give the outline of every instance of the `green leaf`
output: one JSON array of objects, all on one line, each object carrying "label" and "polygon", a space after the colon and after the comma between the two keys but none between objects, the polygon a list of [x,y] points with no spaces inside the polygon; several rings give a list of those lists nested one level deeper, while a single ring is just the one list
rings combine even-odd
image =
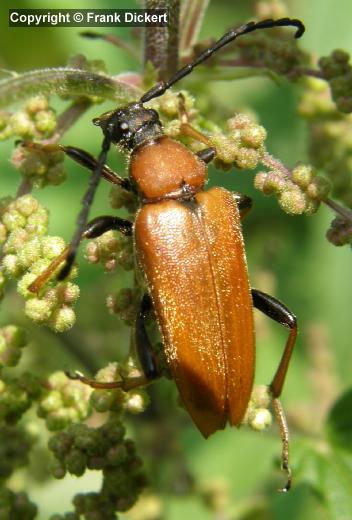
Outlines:
[{"label": "green leaf", "polygon": [[351,469],[344,459],[342,454],[335,452],[322,458],[323,463],[321,468],[322,470],[322,486],[323,496],[329,512],[331,520],[351,520],[352,516],[352,474]]},{"label": "green leaf", "polygon": [[137,100],[139,90],[135,87],[127,85],[125,82],[110,77],[85,70],[72,68],[53,68],[32,71],[0,81],[0,108],[5,108],[14,103],[25,99],[38,93],[46,95],[55,94],[63,96],[96,96],[124,103]]},{"label": "green leaf", "polygon": [[[341,396],[335,403],[331,409],[327,421],[327,434],[329,440],[333,446],[337,446],[345,450],[352,451],[352,412],[351,414],[352,406],[352,389],[350,389]],[[352,486],[351,488],[351,495],[352,493]]]}]

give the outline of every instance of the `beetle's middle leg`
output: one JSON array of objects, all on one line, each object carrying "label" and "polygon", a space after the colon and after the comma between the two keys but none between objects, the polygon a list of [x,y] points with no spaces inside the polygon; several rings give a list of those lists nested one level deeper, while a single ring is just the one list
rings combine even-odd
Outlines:
[{"label": "beetle's middle leg", "polygon": [[144,386],[148,384],[155,379],[161,376],[156,357],[151,343],[147,333],[145,324],[148,313],[152,306],[150,296],[144,295],[141,302],[139,310],[137,314],[135,325],[135,341],[137,353],[143,373],[143,375],[136,377],[130,377],[124,378],[121,376],[121,381],[105,382],[101,382],[87,378],[78,372],[73,375],[67,374],[71,379],[77,379],[86,384],[94,388],[101,389],[111,389],[120,388],[125,391]]},{"label": "beetle's middle leg", "polygon": [[287,484],[280,490],[286,492],[290,489],[292,480],[291,471],[289,464],[289,432],[286,418],[279,399],[287,372],[292,353],[296,342],[297,334],[297,323],[296,316],[275,298],[253,288],[252,291],[253,305],[269,317],[281,324],[290,330],[289,336],[277,370],[269,387],[273,398],[273,407],[276,419],[279,427],[282,446],[282,469],[287,473]]}]

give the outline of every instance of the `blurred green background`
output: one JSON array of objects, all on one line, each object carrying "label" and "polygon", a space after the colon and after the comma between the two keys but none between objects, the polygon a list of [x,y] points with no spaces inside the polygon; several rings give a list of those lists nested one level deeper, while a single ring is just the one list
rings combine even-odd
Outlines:
[{"label": "blurred green background", "polygon": [[[352,328],[351,313],[351,252],[349,248],[335,248],[325,240],[325,233],[332,218],[331,210],[323,206],[313,217],[291,217],[280,211],[275,198],[265,198],[253,189],[253,172],[216,173],[212,168],[209,182],[244,192],[254,199],[254,208],[243,224],[252,286],[273,292],[298,316],[300,331],[298,342],[283,394],[283,402],[292,421],[291,461],[294,472],[299,454],[301,432],[295,430],[295,416],[303,409],[305,414],[311,413],[312,422],[318,421],[320,396],[314,389],[312,370],[313,343],[323,342],[332,359],[332,378],[336,376],[336,390],[341,390],[351,385],[352,350],[350,344]],[[282,482],[282,476],[277,470],[280,442],[276,428],[265,434],[227,429],[204,441],[184,412],[175,406],[176,394],[173,384],[159,382],[151,392],[156,402],[150,411],[131,425],[131,435],[140,438],[141,447],[148,459],[148,444],[140,430],[151,428],[159,443],[171,443],[180,462],[150,461],[152,490],[164,489],[167,520],[175,520],[181,517],[206,520],[215,518],[200,500],[184,493],[181,485],[183,465],[189,468],[199,485],[225,480],[235,515],[258,501],[259,512],[266,489],[266,515],[252,517],[293,520],[330,518],[299,473],[293,491],[286,497],[274,492]],[[106,312],[105,301],[113,283],[122,288],[127,280],[124,274],[112,276],[83,261],[81,252],[79,281],[82,295],[77,307],[78,323],[64,338],[36,329],[21,316],[22,301],[12,294],[7,306],[1,307],[1,325],[16,320],[27,325],[35,339],[32,353],[27,353],[24,360],[37,374],[69,368],[80,368],[78,359],[70,353],[70,344],[78,342],[85,347],[99,368],[109,360],[122,357],[128,343],[128,330]],[[121,50],[99,41],[88,41],[79,37],[77,28],[8,28],[8,8],[57,8],[48,1],[17,1],[15,5],[4,0],[0,7],[0,68],[19,72],[39,68],[64,66],[70,56],[81,53],[92,59],[104,59],[111,74],[139,70],[140,65]],[[296,114],[297,101],[302,91],[300,86],[286,83],[278,86],[266,79],[255,78],[230,83],[214,82],[207,86],[220,111],[228,117],[249,106],[268,130],[268,150],[291,168],[297,161],[308,161],[306,125]],[[301,42],[302,47],[319,57],[338,47],[352,51],[352,35],[350,27],[352,8],[349,0],[311,0],[289,1],[289,15],[304,20],[307,30]],[[49,188],[34,193],[50,210],[50,232],[70,239],[82,197],[87,185],[87,174],[67,159],[68,179],[62,186]],[[71,496],[77,492],[98,489],[100,477],[92,473],[85,478],[40,483],[21,474],[12,484],[26,489],[40,507],[40,519],[47,519],[50,513],[69,510]],[[267,383],[272,379],[287,333],[260,316],[258,320],[258,358],[257,383]],[[201,37],[219,37],[226,28],[251,18],[251,1],[234,2],[217,0],[211,3],[205,18]],[[102,144],[100,131],[90,123],[92,118],[113,107],[112,103],[92,107],[64,137],[63,143],[83,147],[95,155]],[[19,182],[19,176],[9,163],[12,141],[0,144],[1,196],[15,193]],[[61,0],[60,8],[131,8],[132,2],[81,1],[71,2]],[[108,203],[109,186],[102,182],[90,216],[112,213]],[[125,172],[126,160],[112,150],[108,163],[118,172]],[[100,29],[119,35],[129,41],[134,41],[128,28]],[[162,420],[165,425],[169,408],[173,415],[168,426],[152,428],[153,420]],[[52,105],[60,109],[62,101],[52,98]],[[166,441],[165,428],[171,437]]]}]

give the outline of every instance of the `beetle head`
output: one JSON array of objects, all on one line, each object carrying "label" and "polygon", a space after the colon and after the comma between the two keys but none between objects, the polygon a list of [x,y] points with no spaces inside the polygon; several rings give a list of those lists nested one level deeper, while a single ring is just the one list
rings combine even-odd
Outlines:
[{"label": "beetle head", "polygon": [[157,112],[152,109],[147,109],[140,103],[133,103],[117,110],[108,112],[93,120],[94,125],[100,126],[105,136],[110,136],[112,143],[119,145],[126,149],[131,150],[144,143],[162,136],[162,126]]}]

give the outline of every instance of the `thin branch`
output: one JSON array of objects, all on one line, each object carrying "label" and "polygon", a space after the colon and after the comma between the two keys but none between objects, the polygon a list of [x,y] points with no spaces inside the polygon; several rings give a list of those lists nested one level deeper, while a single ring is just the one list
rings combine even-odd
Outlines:
[{"label": "thin branch", "polygon": [[326,80],[326,79],[321,71],[317,69],[313,69],[304,67],[297,67],[293,70],[299,75],[305,75],[317,78],[324,80]]},{"label": "thin branch", "polygon": [[158,72],[158,80],[166,80],[177,70],[178,64],[178,41],[179,19],[179,0],[146,0],[145,5],[146,9],[167,9],[169,14],[169,27],[146,27],[144,38],[144,67],[150,61]]},{"label": "thin branch", "polygon": [[210,0],[184,0],[181,8],[180,31],[180,55],[189,54],[192,52],[192,47],[196,42],[202,23],[206,11]]},{"label": "thin branch", "polygon": [[113,34],[101,34],[94,31],[85,31],[80,33],[80,36],[90,39],[100,39],[109,43],[113,45],[118,48],[122,49],[139,62],[140,60],[140,56],[138,50],[132,45],[127,42],[123,39]]},{"label": "thin branch", "polygon": [[340,205],[335,201],[329,198],[323,201],[330,209],[331,209],[336,213],[352,224],[352,211]]},{"label": "thin branch", "polygon": [[21,182],[17,190],[16,194],[16,198],[18,198],[29,193],[31,193],[33,187],[32,183],[29,178],[25,177],[23,177]]},{"label": "thin branch", "polygon": [[275,170],[279,170],[286,178],[291,178],[292,174],[291,170],[284,165],[280,160],[275,158],[275,157],[267,153],[266,153],[262,156],[261,160],[262,164],[266,166]]}]

